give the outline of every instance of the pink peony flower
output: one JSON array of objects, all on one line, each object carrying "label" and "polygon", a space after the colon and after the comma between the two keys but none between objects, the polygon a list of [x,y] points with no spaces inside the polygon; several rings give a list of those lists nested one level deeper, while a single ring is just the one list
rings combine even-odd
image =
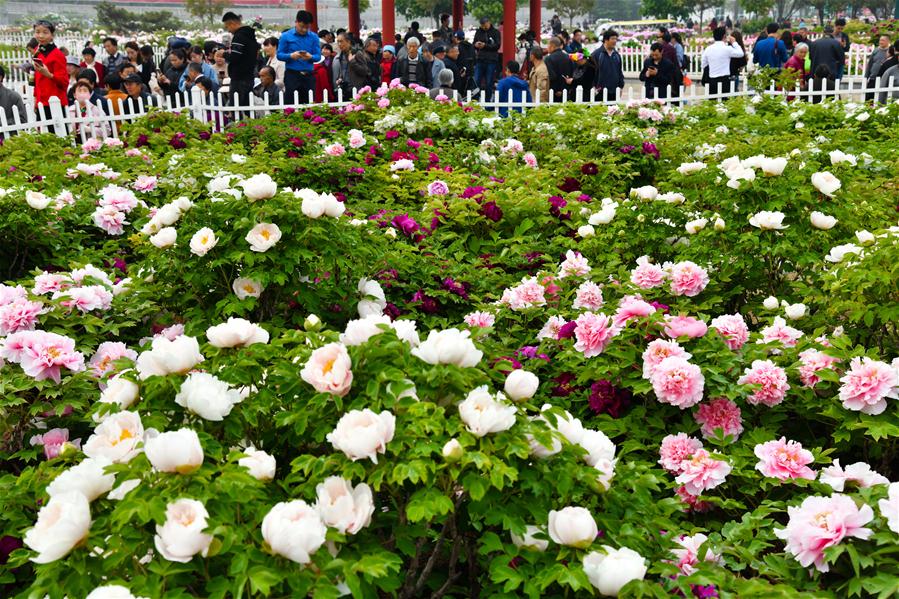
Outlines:
[{"label": "pink peony flower", "polygon": [[708,329],[707,325],[702,321],[696,318],[688,316],[676,316],[666,315],[665,320],[664,333],[669,337],[674,339],[682,337],[698,338],[704,336]]},{"label": "pink peony flower", "polygon": [[746,399],[750,404],[755,405],[761,403],[767,406],[772,407],[781,403],[790,387],[787,381],[786,371],[769,360],[754,360],[750,368],[744,370],[744,375],[737,380],[738,384],[745,385],[749,384],[760,386]]},{"label": "pink peony flower", "polygon": [[701,561],[709,562],[717,564],[721,564],[721,556],[715,553],[707,547],[703,558],[700,561],[699,554],[702,545],[708,541],[708,537],[702,533],[698,533],[691,536],[682,535],[676,542],[681,548],[672,550],[677,560],[676,564],[683,575],[689,575],[696,571],[696,565]]},{"label": "pink peony flower", "polygon": [[113,371],[114,367],[113,362],[119,359],[126,358],[133,360],[137,360],[137,353],[133,350],[128,349],[126,344],[119,342],[103,342],[98,347],[95,353],[89,362],[94,377],[100,378]]},{"label": "pink peony flower", "polygon": [[663,438],[660,448],[660,459],[658,463],[665,469],[671,473],[680,474],[683,462],[691,458],[695,452],[703,448],[702,442],[682,432],[675,435],[670,434]]},{"label": "pink peony flower", "polygon": [[711,327],[717,331],[720,336],[724,338],[725,344],[732,350],[738,350],[745,344],[749,336],[749,330],[741,314],[733,314],[731,315],[722,315],[715,318],[711,321]]},{"label": "pink peony flower", "polygon": [[98,205],[102,207],[109,207],[127,214],[138,205],[138,201],[133,191],[116,185],[108,185],[100,190],[101,196]]},{"label": "pink peony flower", "polygon": [[886,399],[899,397],[899,372],[891,365],[865,357],[856,357],[851,360],[849,371],[839,380],[842,384],[839,391],[839,396],[844,408],[872,415],[878,415],[885,411],[887,404]]},{"label": "pink peony flower", "polygon": [[584,276],[590,273],[590,267],[587,259],[578,252],[567,250],[565,259],[560,265],[558,277],[563,278],[570,276]]},{"label": "pink peony flower", "polygon": [[585,281],[579,287],[576,292],[576,298],[573,304],[573,309],[581,309],[596,310],[600,308],[604,302],[602,290],[598,285],[590,281]]},{"label": "pink peony flower", "polygon": [[88,153],[94,152],[99,150],[104,146],[101,140],[97,138],[90,138],[82,144],[81,148],[83,152]]},{"label": "pink peony flower", "polygon": [[536,169],[538,168],[538,162],[536,156],[531,152],[527,152],[522,156],[525,165],[531,168]]},{"label": "pink peony flower", "polygon": [[69,430],[66,428],[53,428],[42,434],[31,437],[30,442],[31,446],[42,446],[46,459],[52,459],[58,457],[67,445],[76,448],[80,448],[80,438],[69,442]]},{"label": "pink peony flower", "polygon": [[780,437],[782,439],[769,441],[755,446],[754,453],[760,459],[755,468],[765,476],[783,481],[799,478],[814,480],[816,476],[816,472],[807,466],[815,461],[812,453],[802,448],[801,444],[795,441],[787,441],[785,437]]},{"label": "pink peony flower", "polygon": [[681,501],[687,505],[690,511],[697,512],[706,512],[713,508],[713,504],[709,502],[699,500],[697,496],[690,494],[683,485],[675,489],[675,493]]},{"label": "pink peony flower", "polygon": [[340,343],[330,343],[313,351],[310,357],[301,370],[300,375],[303,380],[311,385],[320,393],[329,393],[338,397],[342,397],[347,394],[351,387],[353,379],[351,359],[345,346]]},{"label": "pink peony flower", "polygon": [[642,353],[643,365],[643,378],[650,380],[655,369],[665,358],[676,356],[688,360],[693,356],[685,350],[675,341],[670,341],[662,339],[656,339],[648,344],[647,349]]},{"label": "pink peony flower", "polygon": [[560,329],[568,323],[562,316],[551,316],[538,334],[537,339],[543,339],[548,338],[553,339],[557,339]]},{"label": "pink peony flower", "polygon": [[522,310],[536,306],[541,306],[546,304],[544,287],[538,282],[536,278],[532,277],[523,279],[518,286],[504,290],[502,297],[500,302],[508,306],[513,310]]},{"label": "pink peony flower", "polygon": [[829,497],[815,496],[806,497],[800,506],[788,507],[789,521],[784,529],[774,529],[775,535],[786,541],[786,551],[794,556],[804,568],[814,564],[819,572],[829,572],[829,567],[824,558],[824,549],[837,545],[844,539],[853,537],[865,540],[869,538],[873,531],[863,526],[873,520],[873,509],[864,503],[860,509],[848,495],[836,494]]},{"label": "pink peony flower", "polygon": [[436,180],[427,185],[427,192],[429,196],[441,196],[448,195],[450,191],[448,185],[444,181],[440,180]]},{"label": "pink peony flower", "polygon": [[663,284],[668,275],[666,271],[661,266],[651,263],[646,255],[637,259],[638,266],[632,271],[630,279],[633,284],[643,289],[650,289],[659,286]]},{"label": "pink peony flower", "polygon": [[654,390],[660,402],[674,405],[682,409],[689,408],[701,401],[704,387],[704,378],[699,367],[689,362],[684,358],[679,356],[673,356],[664,359],[654,367],[650,380]]},{"label": "pink peony flower", "polygon": [[150,175],[139,175],[133,184],[134,189],[141,192],[149,192],[153,190],[157,187],[157,177]]},{"label": "pink peony flower", "polygon": [[620,331],[613,325],[611,318],[606,315],[588,312],[580,315],[575,321],[576,325],[574,333],[576,338],[575,349],[583,353],[585,358],[593,357],[601,354],[614,336]]},{"label": "pink peony flower", "polygon": [[75,351],[75,343],[73,339],[53,333],[38,330],[36,331],[24,331],[12,334],[7,337],[0,348],[0,357],[15,363],[19,363],[25,373],[37,380],[43,380],[49,378],[59,383],[61,379],[60,370],[63,366],[73,371],[79,371],[84,369],[84,356],[79,352]]},{"label": "pink peony flower", "polygon": [[69,275],[45,273],[35,276],[35,284],[31,292],[37,295],[47,294],[67,288],[71,285],[72,281]]},{"label": "pink peony flower", "polygon": [[656,308],[651,304],[642,299],[639,295],[629,295],[621,298],[618,308],[614,317],[615,325],[621,327],[626,325],[631,319],[640,318],[644,318],[656,312]]},{"label": "pink peony flower", "polygon": [[9,286],[4,284],[0,284],[0,305],[4,305],[19,300],[27,299],[27,292],[25,288],[20,285],[14,286]]},{"label": "pink peony flower", "polygon": [[0,336],[6,336],[21,331],[34,329],[38,315],[43,308],[43,304],[25,299],[18,299],[10,303],[4,305],[0,305]]},{"label": "pink peony flower", "polygon": [[344,155],[346,151],[344,146],[341,144],[336,142],[329,145],[324,148],[324,153],[329,156],[336,157]]},{"label": "pink peony flower", "polygon": [[489,312],[479,311],[478,311],[467,314],[464,318],[464,322],[470,326],[474,327],[487,328],[493,327],[495,320],[495,316]]},{"label": "pink peony flower", "polygon": [[865,462],[856,462],[845,467],[841,467],[839,459],[836,459],[831,466],[822,469],[821,474],[819,478],[820,482],[830,485],[835,491],[843,492],[846,482],[852,482],[856,483],[858,487],[865,488],[881,484],[890,484],[889,479],[872,470],[870,465]]},{"label": "pink peony flower", "polygon": [[725,398],[716,398],[707,403],[700,404],[694,416],[697,423],[702,425],[701,431],[706,440],[720,436],[729,437],[735,442],[743,431],[740,408],[733,402]]},{"label": "pink peony flower", "polygon": [[71,288],[67,290],[54,293],[51,299],[59,299],[61,304],[66,307],[73,307],[78,309],[82,312],[88,312],[96,310],[108,310],[112,304],[113,295],[106,287],[99,285],[87,285],[89,286]]},{"label": "pink peony flower", "polygon": [[668,271],[671,281],[671,291],[674,295],[692,297],[697,295],[704,290],[709,282],[709,277],[705,269],[690,261],[683,261],[669,266]]},{"label": "pink peony flower", "polygon": [[799,369],[800,379],[804,386],[812,388],[821,380],[815,373],[821,370],[829,369],[840,360],[815,349],[808,349],[799,354],[801,365]]},{"label": "pink peony flower", "polygon": [[104,230],[108,235],[121,235],[124,231],[123,225],[128,224],[126,220],[126,213],[118,210],[113,206],[98,206],[92,216],[93,221],[96,225]]},{"label": "pink peony flower", "polygon": [[713,458],[706,449],[698,449],[691,457],[684,460],[680,466],[680,474],[675,478],[675,482],[682,484],[686,492],[693,495],[700,495],[705,491],[712,489],[722,484],[732,469],[731,465],[726,461]]},{"label": "pink peony flower", "polygon": [[764,328],[760,331],[762,338],[758,343],[767,343],[777,341],[781,342],[786,347],[794,347],[797,343],[798,339],[803,336],[803,332],[795,328],[788,326],[783,318],[779,316],[774,319],[774,324]]}]

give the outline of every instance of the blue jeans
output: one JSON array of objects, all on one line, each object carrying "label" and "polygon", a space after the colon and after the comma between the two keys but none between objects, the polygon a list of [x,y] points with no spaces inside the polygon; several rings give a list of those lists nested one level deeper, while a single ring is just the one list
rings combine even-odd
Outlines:
[{"label": "blue jeans", "polygon": [[482,88],[485,92],[487,101],[491,100],[493,95],[496,77],[497,66],[497,62],[493,61],[478,61],[475,66],[475,82],[477,86],[482,86],[482,78],[484,82]]},{"label": "blue jeans", "polygon": [[838,65],[837,63],[837,68],[834,79],[838,80],[842,79],[842,78],[844,74],[845,66],[843,63],[839,63]]}]

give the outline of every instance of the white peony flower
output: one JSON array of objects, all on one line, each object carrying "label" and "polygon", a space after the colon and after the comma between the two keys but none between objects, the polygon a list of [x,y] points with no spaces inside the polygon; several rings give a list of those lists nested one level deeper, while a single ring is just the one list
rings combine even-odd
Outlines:
[{"label": "white peony flower", "polygon": [[121,410],[126,410],[138,399],[139,393],[139,388],[137,384],[132,381],[127,379],[120,375],[117,375],[107,381],[107,385],[100,395],[99,402],[109,404],[115,404]]},{"label": "white peony flower", "polygon": [[516,547],[534,550],[540,552],[545,552],[549,545],[549,540],[544,538],[536,538],[536,534],[542,534],[545,538],[546,532],[538,526],[531,525],[527,525],[523,535],[519,535],[515,533],[511,533],[511,538]]},{"label": "white peony flower", "polygon": [[30,560],[36,563],[45,564],[58,560],[65,556],[88,535],[91,524],[89,501],[85,495],[79,491],[69,491],[53,496],[39,511],[35,526],[26,532],[23,540],[25,545],[39,554]]},{"label": "white peony flower", "polygon": [[30,190],[25,191],[25,200],[30,207],[37,210],[42,210],[48,207],[53,200],[49,197],[42,193]]},{"label": "white peony flower", "polygon": [[802,303],[797,303],[785,306],[785,313],[787,317],[793,320],[800,319],[805,315],[806,311],[806,305]]},{"label": "white peony flower", "polygon": [[317,499],[315,508],[324,524],[344,534],[354,535],[369,524],[374,510],[373,495],[369,485],[361,483],[354,487],[349,481],[337,476],[332,476],[316,486]]},{"label": "white peony flower", "polygon": [[82,450],[86,456],[96,459],[105,459],[114,463],[127,463],[141,452],[137,445],[143,441],[144,431],[139,415],[135,412],[123,411],[108,416],[95,428],[94,432],[84,444]]},{"label": "white peony flower", "polygon": [[781,230],[788,227],[782,224],[785,216],[782,212],[776,211],[761,211],[750,217],[749,222],[752,226],[759,228],[762,230]]},{"label": "white peony flower", "polygon": [[825,258],[826,261],[833,263],[839,263],[848,255],[861,253],[862,248],[854,244],[845,244],[833,247]]},{"label": "white peony flower", "polygon": [[841,186],[841,182],[831,173],[826,171],[824,172],[816,172],[811,177],[811,183],[819,192],[827,196],[832,197]]},{"label": "white peony flower", "polygon": [[190,429],[183,428],[176,431],[164,432],[160,434],[152,435],[149,430],[144,443],[144,451],[153,468],[160,472],[186,474],[193,472],[201,466],[204,460],[204,452],[196,432]]},{"label": "white peony flower", "polygon": [[300,564],[308,564],[311,560],[311,554],[315,553],[325,542],[327,530],[316,510],[301,500],[277,503],[266,515],[261,524],[263,538],[275,554],[280,555]]},{"label": "white peony flower", "polygon": [[720,232],[726,230],[726,224],[724,220],[719,216],[715,218],[713,226],[714,230]]},{"label": "white peony flower", "polygon": [[899,534],[899,482],[894,482],[889,485],[887,498],[879,499],[878,506],[882,516],[886,519],[888,528],[895,533]]},{"label": "white peony flower", "polygon": [[569,506],[557,511],[553,510],[549,512],[548,532],[551,539],[558,544],[575,547],[583,549],[591,545],[597,536],[598,530],[595,520],[586,508]]},{"label": "white peony flower", "polygon": [[118,501],[122,500],[126,495],[140,484],[140,479],[128,479],[120,484],[120,485],[111,491],[107,496],[108,499]]},{"label": "white peony flower", "polygon": [[345,346],[340,343],[330,343],[313,351],[309,359],[304,365],[300,373],[301,379],[314,387],[317,392],[328,393],[342,398],[350,389],[353,381],[352,362]]},{"label": "white peony flower", "polygon": [[576,442],[586,452],[583,458],[588,465],[595,467],[601,462],[604,461],[615,463],[616,445],[601,431],[588,429],[584,429],[580,439]]},{"label": "white peony flower", "polygon": [[589,225],[594,226],[608,224],[613,220],[616,214],[617,202],[604,206],[597,212],[591,215],[588,221]]},{"label": "white peony flower", "polygon": [[180,499],[167,505],[166,514],[166,520],[162,526],[157,525],[154,541],[156,549],[163,558],[169,561],[187,563],[198,553],[205,557],[213,538],[211,535],[202,532],[209,526],[207,520],[209,515],[204,505],[199,501],[191,499]]},{"label": "white peony flower", "polygon": [[675,170],[682,175],[688,175],[696,173],[701,171],[705,169],[707,165],[702,162],[690,162],[686,163],[683,163]]},{"label": "white peony flower", "polygon": [[685,228],[687,233],[692,235],[697,233],[706,227],[708,223],[708,219],[704,218],[689,221],[685,224]]},{"label": "white peony flower", "polygon": [[855,155],[846,153],[840,150],[834,150],[829,153],[830,160],[832,165],[836,165],[846,163],[852,166],[857,166],[857,158]]},{"label": "white peony flower", "polygon": [[253,201],[271,198],[277,193],[277,185],[268,174],[258,174],[241,182],[240,185],[243,189],[246,196],[249,200]]},{"label": "white peony flower", "polygon": [[196,338],[182,335],[172,340],[161,336],[153,338],[150,350],[142,352],[136,360],[136,369],[141,380],[145,380],[152,376],[165,376],[171,374],[184,374],[205,360],[199,350],[199,344]]},{"label": "white peony flower", "polygon": [[270,223],[259,223],[252,228],[247,234],[245,239],[250,245],[250,249],[255,252],[265,252],[276,244],[282,238],[282,233],[277,225]]},{"label": "white peony flower", "polygon": [[521,369],[515,369],[509,373],[505,381],[504,388],[505,394],[514,401],[520,401],[532,398],[536,392],[539,386],[539,378],[531,372]]},{"label": "white peony flower", "polygon": [[175,398],[175,403],[198,415],[205,420],[220,421],[230,413],[234,405],[239,403],[244,399],[239,390],[231,388],[229,384],[208,373],[202,372],[194,372],[189,375],[181,385],[180,389]]},{"label": "white peony flower", "polygon": [[198,230],[191,238],[189,245],[191,252],[198,256],[205,256],[207,252],[216,246],[218,241],[213,230],[207,226]]},{"label": "white peony flower", "polygon": [[115,480],[115,474],[105,474],[105,467],[111,464],[110,460],[102,458],[87,458],[80,463],[62,472],[47,486],[46,491],[51,498],[68,492],[75,491],[82,493],[90,502],[111,490]]},{"label": "white peony flower", "polygon": [[209,343],[215,347],[223,348],[246,347],[258,343],[267,344],[270,337],[268,332],[258,325],[241,318],[230,317],[225,323],[209,327],[206,332]]},{"label": "white peony flower", "polygon": [[378,414],[368,409],[351,411],[342,416],[334,430],[327,435],[327,439],[335,449],[343,452],[352,461],[368,458],[377,465],[377,454],[385,454],[386,446],[393,438],[395,429],[395,416],[386,410]]},{"label": "white peony flower", "polygon": [[260,297],[263,290],[262,285],[256,281],[248,278],[239,277],[232,283],[232,288],[236,296],[241,300],[251,297],[256,298]]},{"label": "white peony flower", "polygon": [[258,450],[253,447],[249,447],[243,451],[245,457],[239,459],[237,464],[249,470],[249,474],[258,480],[263,481],[268,481],[273,480],[276,470],[276,461],[273,456],[261,450]]},{"label": "white peony flower", "polygon": [[444,445],[442,452],[443,457],[448,461],[456,461],[460,459],[464,453],[464,449],[457,439],[453,438]]},{"label": "white peony flower", "polygon": [[601,595],[615,597],[626,584],[634,580],[643,580],[647,571],[646,561],[640,554],[624,546],[618,550],[604,544],[602,552],[591,552],[583,557],[583,569],[590,582]]},{"label": "white peony flower", "polygon": [[172,227],[164,227],[155,234],[149,237],[150,243],[156,247],[162,249],[170,247],[175,244],[177,237],[177,231]]},{"label": "white peony flower", "polygon": [[630,196],[638,199],[650,201],[654,200],[658,194],[658,189],[652,186],[647,185],[639,188],[632,188],[629,193]]},{"label": "white peony flower", "polygon": [[773,296],[768,296],[763,302],[763,307],[768,310],[775,310],[781,305],[777,298]]},{"label": "white peony flower", "polygon": [[784,157],[780,157],[776,158],[763,158],[760,162],[759,166],[765,176],[780,176],[783,172],[788,162],[788,159]]},{"label": "white peony flower", "polygon": [[505,396],[500,392],[495,396],[489,392],[486,385],[473,389],[468,395],[465,400],[460,403],[458,407],[461,419],[475,436],[482,437],[489,433],[495,433],[508,430],[515,424],[517,411],[515,407],[504,402]]},{"label": "white peony flower", "polygon": [[828,230],[833,228],[838,221],[836,218],[822,213],[818,211],[813,211],[810,216],[810,220],[813,227],[822,230]]},{"label": "white peony flower", "polygon": [[429,364],[453,364],[460,367],[467,368],[476,366],[483,357],[483,352],[477,349],[470,338],[470,331],[461,331],[455,328],[440,331],[436,330],[430,331],[426,340],[410,353]]},{"label": "white peony flower", "polygon": [[859,244],[864,245],[874,243],[875,239],[875,236],[867,230],[862,230],[860,231],[856,231],[855,234]]},{"label": "white peony flower", "polygon": [[147,598],[134,596],[127,587],[119,585],[105,585],[96,588],[87,595],[86,599],[145,599]]},{"label": "white peony flower", "polygon": [[593,225],[588,224],[580,226],[577,230],[577,235],[582,238],[591,237],[595,235],[595,229]]},{"label": "white peony flower", "polygon": [[370,315],[364,318],[349,321],[344,332],[339,337],[340,342],[347,346],[356,346],[364,344],[372,337],[382,333],[391,326],[391,321],[389,316],[381,314],[376,315]]}]

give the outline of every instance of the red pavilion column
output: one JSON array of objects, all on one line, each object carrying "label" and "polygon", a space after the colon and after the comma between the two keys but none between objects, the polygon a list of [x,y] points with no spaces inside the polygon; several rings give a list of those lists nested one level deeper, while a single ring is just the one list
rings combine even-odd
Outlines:
[{"label": "red pavilion column", "polygon": [[318,31],[317,10],[317,0],[304,0],[304,9],[312,15],[312,22],[311,29],[314,33]]},{"label": "red pavilion column", "polygon": [[464,0],[452,0],[452,26],[454,31],[458,31],[462,29],[463,25]]},{"label": "red pavilion column", "polygon": [[[516,0],[503,0],[503,16],[501,48],[502,48],[502,65],[515,58],[516,38]],[[500,69],[504,68],[501,65]]]},{"label": "red pavilion column", "polygon": [[347,0],[348,12],[348,31],[356,37],[359,37],[361,26],[361,22],[359,4],[359,0]]},{"label": "red pavilion column", "polygon": [[382,0],[382,45],[391,45],[394,43],[395,31],[395,0]]},{"label": "red pavilion column", "polygon": [[530,30],[535,34],[538,44],[540,40],[541,30],[541,0],[529,0],[530,15],[529,13],[530,21]]}]

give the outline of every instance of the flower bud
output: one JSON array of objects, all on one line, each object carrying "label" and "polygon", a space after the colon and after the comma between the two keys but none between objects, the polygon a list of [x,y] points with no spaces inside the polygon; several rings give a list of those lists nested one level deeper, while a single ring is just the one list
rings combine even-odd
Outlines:
[{"label": "flower bud", "polygon": [[442,450],[442,454],[445,460],[449,462],[454,462],[459,460],[462,456],[464,452],[464,449],[457,439],[453,438],[445,444]]},{"label": "flower bud", "polygon": [[313,314],[309,314],[304,321],[304,329],[307,331],[315,331],[319,330],[321,325],[321,321],[317,315]]},{"label": "flower bud", "polygon": [[768,310],[776,310],[779,306],[779,302],[776,297],[770,296],[763,301],[763,307]]}]

